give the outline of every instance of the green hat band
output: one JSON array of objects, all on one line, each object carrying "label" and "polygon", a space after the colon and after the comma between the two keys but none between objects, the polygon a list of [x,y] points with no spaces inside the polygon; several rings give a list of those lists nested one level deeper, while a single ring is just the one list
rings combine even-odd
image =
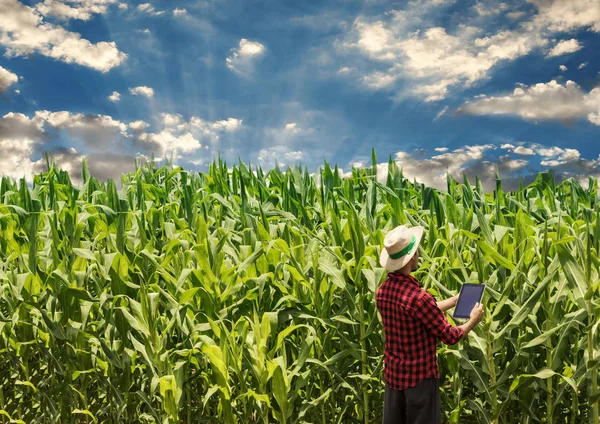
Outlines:
[{"label": "green hat band", "polygon": [[390,259],[398,259],[410,252],[414,246],[416,242],[416,236],[414,235],[413,234],[411,242],[403,249],[399,252],[393,254],[389,254]]}]

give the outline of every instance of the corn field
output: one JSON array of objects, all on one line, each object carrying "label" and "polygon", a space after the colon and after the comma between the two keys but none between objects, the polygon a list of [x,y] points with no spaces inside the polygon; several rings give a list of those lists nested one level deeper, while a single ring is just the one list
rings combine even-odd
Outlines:
[{"label": "corn field", "polygon": [[446,193],[407,180],[391,159],[386,183],[378,183],[375,152],[372,167],[353,170],[351,178],[343,178],[327,163],[313,176],[299,166],[266,172],[240,162],[231,169],[220,158],[213,161],[207,173],[190,173],[169,162],[159,168],[152,162],[123,177],[120,190],[113,180],[99,182],[82,163],[82,185],[74,186],[67,174],[48,161],[48,172],[36,175],[32,186],[3,177],[0,186],[0,422],[37,423],[380,423],[383,411],[383,329],[375,304],[375,289],[387,277],[378,260],[386,232],[401,224],[424,226],[419,270],[412,274],[439,300],[455,295],[464,282],[487,283],[485,317],[468,338],[453,346],[438,345],[443,423],[598,423],[600,338],[600,210],[597,180],[590,179],[589,190],[570,179],[558,184],[551,172],[541,173],[533,184],[505,193],[498,177],[495,191],[485,193],[480,180],[458,182],[449,176]]}]

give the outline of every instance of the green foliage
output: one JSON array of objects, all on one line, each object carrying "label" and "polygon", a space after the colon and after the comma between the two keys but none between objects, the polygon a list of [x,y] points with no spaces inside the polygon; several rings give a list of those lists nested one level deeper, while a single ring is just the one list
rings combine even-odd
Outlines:
[{"label": "green foliage", "polygon": [[74,187],[66,173],[50,166],[48,172],[35,176],[33,187],[2,178],[0,193],[0,422],[55,423],[97,422],[166,423],[360,423],[380,422],[383,409],[383,331],[375,304],[375,290],[387,275],[378,262],[385,233],[398,224],[423,225],[422,263],[415,275],[439,300],[457,293],[462,282],[488,283],[485,320],[463,342],[438,350],[445,423],[597,422],[600,302],[599,216],[596,181],[585,191],[572,179],[557,185],[552,173],[542,173],[534,183],[515,192],[505,192],[498,177],[495,193],[484,193],[480,181],[459,183],[449,176],[446,193],[409,182],[391,159],[383,185],[373,150],[371,168],[353,170],[351,178],[344,179],[328,163],[313,177],[300,168],[264,170],[240,163],[231,170],[219,157],[205,174],[192,174],[169,164],[157,169],[154,163],[122,177],[122,190],[113,181],[99,182],[82,163],[82,187]]}]

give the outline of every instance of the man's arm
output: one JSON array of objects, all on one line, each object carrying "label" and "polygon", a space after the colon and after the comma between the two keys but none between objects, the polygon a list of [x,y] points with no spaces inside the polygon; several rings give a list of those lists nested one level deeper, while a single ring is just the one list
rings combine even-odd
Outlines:
[{"label": "man's arm", "polygon": [[437,303],[431,295],[426,290],[422,290],[415,302],[414,307],[414,315],[426,328],[429,332],[438,338],[444,343],[448,345],[454,345],[463,337],[464,329],[450,325],[441,309],[439,308]]},{"label": "man's arm", "polygon": [[444,312],[456,306],[456,304],[458,299],[458,295],[456,295],[452,297],[441,301],[436,302],[439,309]]},{"label": "man's arm", "polygon": [[433,298],[425,289],[419,296],[415,304],[415,317],[420,320],[432,334],[441,339],[442,342],[448,345],[453,345],[466,336],[480,321],[483,315],[483,304],[478,304],[473,308],[469,321],[461,326],[451,326]]},{"label": "man's arm", "polygon": [[472,310],[470,314],[470,319],[464,324],[457,327],[462,328],[464,332],[462,338],[465,338],[470,331],[480,322],[483,316],[483,304],[477,302],[475,306]]}]

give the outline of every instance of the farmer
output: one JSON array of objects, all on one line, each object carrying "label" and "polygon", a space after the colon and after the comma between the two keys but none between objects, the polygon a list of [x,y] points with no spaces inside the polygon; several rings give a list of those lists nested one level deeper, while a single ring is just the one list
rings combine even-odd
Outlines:
[{"label": "farmer", "polygon": [[440,414],[439,374],[436,353],[437,339],[448,345],[453,345],[463,338],[481,321],[483,314],[483,305],[478,303],[473,309],[468,322],[456,327],[449,324],[443,312],[456,306],[458,296],[437,302],[410,273],[418,269],[419,247],[423,232],[423,227],[407,227],[403,225],[394,229],[386,235],[380,259],[381,265],[389,271],[388,277],[377,290],[376,299],[378,309],[382,317],[385,335],[384,366],[385,391],[383,424],[440,424]]}]

